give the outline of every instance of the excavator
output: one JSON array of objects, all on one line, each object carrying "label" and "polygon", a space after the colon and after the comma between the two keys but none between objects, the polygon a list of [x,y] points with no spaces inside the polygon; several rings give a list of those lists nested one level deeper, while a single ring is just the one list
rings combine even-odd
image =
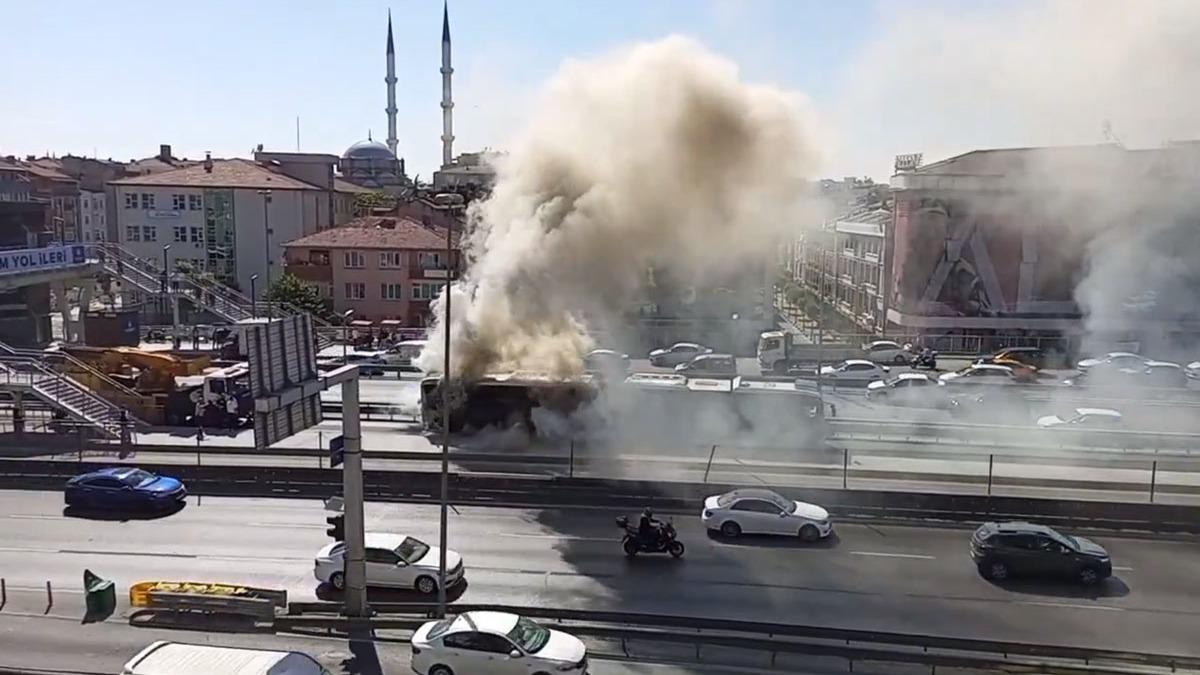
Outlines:
[{"label": "excavator", "polygon": [[208,356],[187,358],[174,354],[127,347],[94,347],[75,345],[57,345],[45,350],[49,353],[59,352],[73,358],[54,361],[56,367],[80,381],[99,395],[108,398],[119,405],[130,406],[130,389],[136,396],[131,412],[153,425],[182,426],[189,424],[217,428],[236,428],[251,414],[253,402],[250,397],[248,368],[244,363],[217,367]]}]

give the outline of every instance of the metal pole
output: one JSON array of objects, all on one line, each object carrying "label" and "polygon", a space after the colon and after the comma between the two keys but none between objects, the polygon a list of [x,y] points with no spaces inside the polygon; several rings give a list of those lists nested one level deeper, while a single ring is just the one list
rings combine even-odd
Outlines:
[{"label": "metal pole", "polygon": [[440,525],[439,542],[440,546],[438,596],[438,618],[444,618],[446,613],[446,586],[448,507],[448,476],[450,425],[450,389],[451,311],[452,249],[452,221],[446,224],[446,282],[444,288],[444,299],[445,313],[443,326],[444,338],[443,348],[442,401],[442,458],[440,482]]},{"label": "metal pole", "polygon": [[575,450],[575,440],[572,438],[570,442],[569,472],[569,477],[573,479],[573,473]]},{"label": "metal pole", "polygon": [[1152,471],[1150,487],[1150,502],[1154,503],[1156,487],[1157,459],[1152,462]]},{"label": "metal pole", "polygon": [[368,617],[365,575],[364,494],[361,442],[361,428],[359,416],[359,387],[358,370],[355,366],[354,377],[342,383],[342,434],[344,442],[343,484],[346,549],[344,610],[349,617]]},{"label": "metal pole", "polygon": [[843,467],[843,489],[847,489],[848,463],[848,448],[844,448]]},{"label": "metal pole", "polygon": [[703,481],[706,485],[708,479],[712,463],[714,459],[718,445],[713,445],[710,452],[710,456],[706,468]]},{"label": "metal pole", "polygon": [[821,405],[824,406],[823,392],[823,378],[822,374],[823,362],[823,325],[825,294],[825,282],[826,252],[822,249],[821,265],[820,290],[818,301],[817,336],[817,366],[816,370],[818,399],[821,401]]},{"label": "metal pole", "polygon": [[993,478],[994,460],[994,454],[989,454],[989,464],[987,484],[987,494],[989,497],[992,493]]}]

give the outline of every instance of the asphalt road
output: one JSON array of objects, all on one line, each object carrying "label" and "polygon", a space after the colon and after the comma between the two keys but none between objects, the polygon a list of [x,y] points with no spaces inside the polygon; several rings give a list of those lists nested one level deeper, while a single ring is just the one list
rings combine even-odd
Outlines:
[{"label": "asphalt road", "polygon": [[[468,602],[603,609],[734,618],[1107,648],[1200,654],[1200,583],[1194,573],[1200,542],[1099,538],[1113,555],[1117,576],[1093,591],[1070,585],[1022,582],[999,586],[980,579],[966,555],[967,532],[959,529],[885,527],[840,524],[835,539],[811,546],[760,537],[728,542],[706,535],[693,514],[674,518],[689,551],[682,560],[644,556],[629,562],[621,555],[613,513],[602,510],[534,510],[464,507],[450,513],[449,546],[465,555],[468,584],[451,597]],[[41,613],[45,608],[45,582],[58,589],[56,607],[76,603],[83,568],[115,580],[123,590],[132,582],[155,579],[234,582],[287,589],[295,600],[327,593],[312,579],[312,555],[326,540],[322,506],[314,501],[207,498],[161,520],[98,521],[64,516],[58,493],[2,492],[0,504],[0,575],[6,579],[10,603],[1,612]],[[403,532],[436,542],[436,508],[422,505],[367,504],[367,529]],[[374,592],[373,598],[398,600],[414,598],[409,592]]]}]

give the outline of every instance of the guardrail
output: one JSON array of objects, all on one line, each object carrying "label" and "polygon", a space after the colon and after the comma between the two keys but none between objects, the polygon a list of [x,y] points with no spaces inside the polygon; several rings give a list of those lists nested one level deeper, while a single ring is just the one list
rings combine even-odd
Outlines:
[{"label": "guardrail", "polygon": [[[1138,652],[903,633],[673,615],[478,604],[454,604],[451,609],[457,613],[476,611],[501,611],[560,624],[569,623],[576,634],[610,637],[634,636],[651,628],[655,639],[696,644],[708,644],[783,652],[831,655],[867,661],[892,661],[965,667],[1005,665],[1005,669],[1033,665],[1012,662],[1015,656],[1031,661],[1055,661],[1056,666],[1081,665],[1090,672],[1102,672],[1117,666],[1175,670],[1200,668],[1200,656]],[[342,606],[329,602],[290,603],[287,615],[276,618],[276,628],[286,630],[301,627],[335,627],[355,620],[335,616]],[[404,627],[414,626],[435,616],[437,606],[429,603],[371,603],[379,622],[387,622],[386,615],[405,614],[414,618],[401,620]],[[316,621],[305,621],[305,614],[322,613],[327,617],[311,617]]]},{"label": "guardrail", "polygon": [[[762,484],[756,487],[768,487],[788,496],[820,503],[839,518],[966,522],[1024,519],[1070,528],[1125,529],[1169,533],[1200,533],[1200,507],[1174,504],[1095,501],[986,495],[825,488]],[[478,473],[452,473],[447,481],[451,503],[495,506],[556,507],[566,506],[640,509],[648,505],[663,510],[694,512],[707,496],[744,486],[720,482],[663,482],[555,476],[521,476]],[[341,491],[341,470],[293,467],[163,465],[150,462],[139,465],[150,471],[168,473],[186,481],[191,495],[323,498],[333,496]],[[364,471],[364,495],[370,501],[424,503],[437,502],[440,494],[440,473],[433,471],[391,471],[371,469]],[[72,475],[112,465],[107,463],[4,460],[0,488],[60,490],[64,481]]]}]

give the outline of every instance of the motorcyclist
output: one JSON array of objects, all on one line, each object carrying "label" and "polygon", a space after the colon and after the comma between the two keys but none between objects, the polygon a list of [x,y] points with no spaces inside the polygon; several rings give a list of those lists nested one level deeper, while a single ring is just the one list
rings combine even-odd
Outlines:
[{"label": "motorcyclist", "polygon": [[638,531],[639,537],[643,545],[648,547],[656,545],[660,535],[661,521],[654,519],[652,510],[648,507],[644,508],[640,518]]}]

